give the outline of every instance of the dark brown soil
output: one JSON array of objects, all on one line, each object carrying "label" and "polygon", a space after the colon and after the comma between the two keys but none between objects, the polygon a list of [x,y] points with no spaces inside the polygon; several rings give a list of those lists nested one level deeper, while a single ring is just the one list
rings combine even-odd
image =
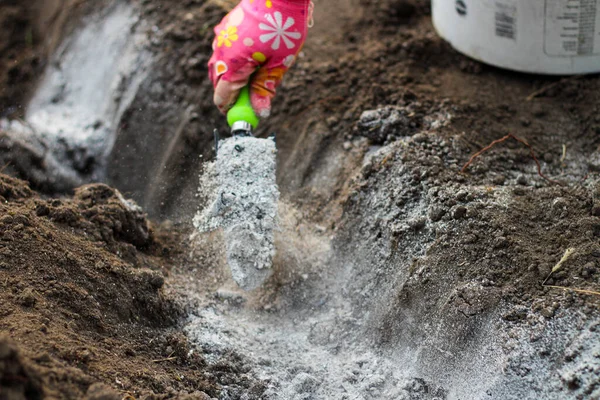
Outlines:
[{"label": "dark brown soil", "polygon": [[[225,369],[206,368],[201,355],[192,352],[185,338],[176,328],[183,311],[163,293],[165,278],[178,250],[170,244],[181,240],[177,232],[156,233],[137,206],[123,199],[120,193],[104,185],[94,185],[79,188],[72,199],[41,199],[23,182],[0,174],[0,333],[0,399],[68,398],[123,398],[128,395],[138,398],[207,398],[206,393],[215,396],[218,392],[217,377],[240,373],[233,364]],[[110,384],[106,397],[91,393],[98,390],[97,381]]]},{"label": "dark brown soil", "polygon": [[77,0],[56,0],[36,1],[0,0],[0,118],[9,117],[14,118],[23,116],[28,99],[42,73],[50,54],[57,48],[62,38],[76,27],[79,17],[93,8],[91,4]]},{"label": "dark brown soil", "polygon": [[2,0],[0,6],[0,117],[22,114],[25,100],[24,95],[33,83],[35,76],[42,71],[41,58],[36,46],[40,38],[34,30],[35,9],[32,2],[24,2],[17,0]]}]

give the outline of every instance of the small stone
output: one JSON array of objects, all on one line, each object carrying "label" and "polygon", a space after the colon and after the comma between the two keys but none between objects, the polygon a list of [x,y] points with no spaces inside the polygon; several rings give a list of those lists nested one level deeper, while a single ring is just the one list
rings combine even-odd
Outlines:
[{"label": "small stone", "polygon": [[525,319],[527,316],[527,310],[520,308],[515,308],[505,313],[502,317],[503,319],[509,321],[517,321]]},{"label": "small stone", "polygon": [[352,111],[353,110],[347,110],[344,114],[342,118],[346,121],[353,121],[355,119],[354,114]]},{"label": "small stone", "polygon": [[416,133],[412,138],[414,142],[419,143],[423,143],[427,141],[428,140],[428,136],[426,134],[422,133]]},{"label": "small stone", "polygon": [[418,218],[415,218],[408,221],[407,223],[410,228],[416,231],[423,229],[426,225],[426,218],[422,217]]},{"label": "small stone", "polygon": [[242,295],[234,291],[229,290],[221,288],[222,289],[217,290],[215,294],[218,299],[223,300],[235,305],[240,305],[246,302],[246,298]]},{"label": "small stone", "polygon": [[463,239],[463,243],[466,244],[472,244],[476,242],[477,240],[477,236],[473,234],[466,234]]},{"label": "small stone", "polygon": [[563,218],[567,216],[569,203],[567,199],[560,197],[558,198],[557,198],[553,201],[551,206],[552,214],[557,217]]},{"label": "small stone", "polygon": [[460,190],[456,195],[456,200],[460,201],[464,201],[467,197],[468,196],[468,192],[465,190]]},{"label": "small stone", "polygon": [[508,239],[506,237],[500,236],[501,237],[497,237],[494,241],[494,248],[497,249],[502,249],[508,247],[509,243]]},{"label": "small stone", "polygon": [[504,184],[506,180],[505,176],[501,175],[497,175],[492,178],[492,183],[499,186]]},{"label": "small stone", "polygon": [[159,289],[163,287],[165,282],[164,276],[163,276],[159,274],[152,274],[149,279],[149,281],[150,285],[156,289]]},{"label": "small stone", "polygon": [[552,208],[555,209],[562,210],[566,209],[569,203],[566,199],[562,197],[557,197],[552,203]]},{"label": "small stone", "polygon": [[444,208],[437,206],[434,205],[429,208],[428,215],[431,221],[435,222],[440,221],[445,214],[446,214],[446,210]]},{"label": "small stone", "polygon": [[552,276],[558,281],[562,280],[566,278],[567,278],[567,272],[563,270],[557,272]]},{"label": "small stone", "polygon": [[129,357],[135,357],[137,353],[136,352],[133,348],[127,346],[124,350],[124,354]]},{"label": "small stone", "polygon": [[4,224],[9,225],[13,223],[14,219],[11,215],[6,215],[2,217],[0,217],[0,223]]},{"label": "small stone", "polygon": [[519,175],[517,178],[517,184],[524,186],[527,186],[528,182],[525,176],[523,175]]},{"label": "small stone", "polygon": [[530,266],[529,264],[528,271],[530,272],[534,272],[535,274],[538,270],[538,266],[535,264],[531,264]]},{"label": "small stone", "polygon": [[18,215],[14,217],[14,221],[18,224],[20,224],[26,227],[31,225],[31,222],[29,218],[25,215]]},{"label": "small stone", "polygon": [[479,217],[480,213],[476,208],[472,207],[467,209],[469,210],[468,211],[466,217],[469,218],[475,218],[475,219]]},{"label": "small stone", "polygon": [[592,208],[592,214],[593,216],[600,217],[600,204],[595,204]]},{"label": "small stone", "polygon": [[592,276],[596,271],[596,264],[593,262],[588,262],[590,263],[586,263],[582,268],[581,276],[585,278],[588,278]]},{"label": "small stone", "polygon": [[92,361],[93,356],[92,352],[90,350],[86,349],[85,349],[79,353],[78,354],[78,359],[84,363],[89,363],[91,359]]},{"label": "small stone", "polygon": [[339,124],[339,120],[338,118],[334,116],[329,116],[326,121],[328,126],[331,127],[333,127]]},{"label": "small stone", "polygon": [[466,217],[468,211],[466,207],[462,206],[457,206],[454,210],[453,214],[453,218],[456,219],[461,219]]},{"label": "small stone", "polygon": [[543,316],[548,319],[552,318],[555,314],[555,312],[554,308],[550,307],[545,307],[547,308],[542,309],[540,313]]},{"label": "small stone", "polygon": [[586,270],[582,270],[581,275],[582,277],[587,279],[588,278],[590,277],[590,273]]},{"label": "small stone", "polygon": [[18,302],[25,307],[31,308],[32,307],[36,305],[37,299],[35,293],[31,288],[26,288],[18,297]]},{"label": "small stone", "polygon": [[579,388],[581,384],[579,377],[577,376],[575,372],[571,371],[566,371],[568,372],[563,373],[561,377],[561,379],[567,386],[570,390],[575,390]]},{"label": "small stone", "polygon": [[517,187],[513,189],[513,194],[517,196],[522,196],[526,194],[526,190],[520,187]]},{"label": "small stone", "polygon": [[356,127],[358,134],[372,140],[375,144],[383,144],[390,135],[397,136],[408,136],[413,133],[414,129],[411,125],[411,121],[406,110],[400,107],[395,107],[390,106],[375,110],[368,110],[363,112]]},{"label": "small stone", "polygon": [[50,210],[48,206],[44,204],[40,204],[36,206],[36,211],[35,211],[37,216],[42,217],[46,216],[50,214]]}]

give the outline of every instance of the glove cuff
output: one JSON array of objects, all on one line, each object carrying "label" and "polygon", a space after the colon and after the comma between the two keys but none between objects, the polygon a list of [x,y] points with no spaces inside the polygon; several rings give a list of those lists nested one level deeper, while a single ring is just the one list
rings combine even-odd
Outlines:
[{"label": "glove cuff", "polygon": [[278,11],[286,15],[293,16],[299,23],[301,20],[303,25],[308,25],[309,15],[311,12],[311,0],[242,0],[241,4],[244,9],[249,11],[252,13],[256,13],[258,9],[264,12]]},{"label": "glove cuff", "polygon": [[311,0],[271,0],[273,8],[286,10],[291,8],[295,10],[299,9],[303,9],[307,10]]}]

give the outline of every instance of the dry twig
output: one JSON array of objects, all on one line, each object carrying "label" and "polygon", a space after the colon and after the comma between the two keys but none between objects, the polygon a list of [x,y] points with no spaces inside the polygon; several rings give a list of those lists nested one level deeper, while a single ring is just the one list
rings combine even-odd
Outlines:
[{"label": "dry twig", "polygon": [[562,155],[560,159],[561,166],[564,168],[566,165],[565,166],[565,161],[567,154],[567,148],[566,144],[563,144],[562,147]]},{"label": "dry twig", "polygon": [[541,165],[535,154],[531,145],[526,141],[512,134],[507,135],[494,141],[473,155],[467,163],[463,167],[461,170],[461,173],[465,173],[468,168],[474,161],[478,157],[492,148],[496,145],[500,143],[504,142],[511,138],[524,145],[530,150],[530,155],[537,165],[537,169],[538,175],[548,182],[555,184],[560,184],[560,182],[549,178],[542,173],[541,169]]},{"label": "dry twig", "polygon": [[177,359],[177,357],[167,357],[169,358],[155,360],[151,361],[154,363],[158,363],[172,361]]},{"label": "dry twig", "polygon": [[553,273],[554,273],[561,269],[563,265],[567,260],[573,254],[575,250],[575,248],[568,248],[565,252],[563,256],[558,263],[554,266],[549,274],[542,284],[544,287],[546,283]]},{"label": "dry twig", "polygon": [[544,287],[559,289],[567,291],[572,291],[574,292],[586,294],[600,296],[600,292],[590,290],[578,289],[571,288],[562,286],[548,285],[544,285]]},{"label": "dry twig", "polygon": [[590,290],[571,288],[563,286],[551,285],[546,285],[546,283],[553,273],[561,269],[563,265],[571,255],[575,252],[575,248],[568,248],[561,259],[553,268],[548,276],[541,285],[544,287],[552,288],[554,289],[558,289],[580,293],[600,296],[600,292]]}]

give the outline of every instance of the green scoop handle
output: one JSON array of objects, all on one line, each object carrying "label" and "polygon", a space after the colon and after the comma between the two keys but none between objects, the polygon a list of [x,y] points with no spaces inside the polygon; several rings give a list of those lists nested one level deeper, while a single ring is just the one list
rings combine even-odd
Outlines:
[{"label": "green scoop handle", "polygon": [[227,120],[230,127],[232,127],[234,123],[242,121],[250,124],[254,130],[257,128],[259,123],[259,117],[255,113],[251,104],[250,97],[249,86],[245,86],[241,90],[237,100],[234,106],[228,111],[227,116]]}]

